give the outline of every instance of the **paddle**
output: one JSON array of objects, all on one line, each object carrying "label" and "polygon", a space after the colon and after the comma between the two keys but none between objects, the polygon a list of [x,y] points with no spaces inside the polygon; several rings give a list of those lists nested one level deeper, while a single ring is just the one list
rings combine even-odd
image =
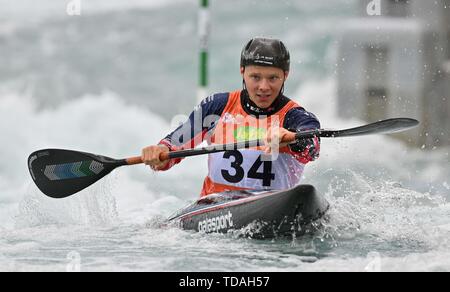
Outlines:
[{"label": "paddle", "polygon": [[319,129],[301,132],[296,134],[296,139],[309,138],[316,136],[321,137],[346,137],[367,135],[374,134],[390,134],[403,131],[417,126],[420,123],[417,120],[408,118],[393,118],[376,122],[366,125],[348,129],[342,130],[329,130]]},{"label": "paddle", "polygon": [[[140,156],[119,160],[99,155],[71,150],[53,149],[44,149],[31,153],[28,159],[28,167],[33,180],[40,190],[49,197],[56,198],[62,198],[67,197],[80,191],[91,185],[105,176],[118,167],[126,165],[131,165],[143,163]],[[292,143],[296,140],[310,138],[315,136],[320,137],[344,137],[374,134],[383,134],[399,132],[416,126],[419,122],[416,120],[404,118],[390,119],[354,128],[343,130],[328,130],[318,129],[294,133],[281,142],[286,143]],[[264,140],[252,140],[238,143],[216,145],[195,149],[189,149],[160,154],[160,159],[163,160],[193,156],[246,148],[264,145]]]}]

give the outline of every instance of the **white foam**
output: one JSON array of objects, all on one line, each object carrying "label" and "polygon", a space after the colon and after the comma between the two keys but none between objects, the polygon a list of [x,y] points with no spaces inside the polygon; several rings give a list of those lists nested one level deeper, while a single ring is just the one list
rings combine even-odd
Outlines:
[{"label": "white foam", "polygon": [[[206,158],[190,159],[183,160],[183,166],[175,166],[171,171],[163,173],[155,173],[145,166],[141,165],[126,167],[116,170],[106,178],[77,194],[64,200],[50,200],[38,191],[32,182],[27,168],[26,159],[31,152],[44,148],[58,148],[78,150],[118,158],[139,156],[143,147],[156,143],[170,131],[169,124],[146,109],[127,104],[119,97],[112,93],[106,92],[99,96],[88,95],[54,108],[38,109],[31,98],[14,94],[4,94],[0,102],[0,114],[3,121],[0,125],[0,135],[7,138],[3,145],[0,158],[3,162],[0,171],[0,191],[2,195],[2,202],[9,205],[2,205],[2,226],[12,226],[12,216],[18,207],[20,211],[16,220],[19,227],[46,224],[103,224],[115,221],[118,213],[121,218],[134,222],[141,222],[150,216],[162,214],[167,216],[185,203],[186,199],[193,199],[199,195],[202,176],[206,173]],[[184,177],[183,181],[178,180],[180,176]],[[119,202],[117,207],[115,199]]]},{"label": "white foam", "polygon": [[[141,233],[129,240],[134,244],[157,246],[157,254],[139,260],[131,267],[98,252],[86,270],[168,270],[187,269],[187,264],[200,270],[207,270],[209,258],[202,261],[200,255],[186,255],[186,251],[203,245],[209,250],[240,250],[243,261],[217,257],[217,265],[224,270],[362,270],[368,264],[365,257],[345,257],[338,255],[313,262],[314,248],[310,248],[311,253],[279,259],[279,253],[252,249],[244,251],[247,243],[220,235],[204,238],[200,235],[183,232],[177,229],[157,227],[159,220],[197,197],[206,171],[206,157],[189,158],[166,173],[154,173],[144,166],[125,167],[117,170],[100,182],[68,199],[52,200],[41,194],[32,183],[27,170],[26,159],[29,153],[37,149],[50,147],[75,149],[119,158],[139,155],[141,147],[158,142],[170,129],[169,124],[147,109],[127,104],[117,95],[107,92],[98,96],[88,95],[54,108],[38,109],[32,99],[15,94],[3,94],[0,100],[0,135],[6,138],[0,156],[2,163],[0,171],[1,215],[1,238],[16,239],[20,244],[14,246],[2,245],[3,254],[32,253],[35,245],[29,241],[37,240],[40,247],[64,245],[70,240],[70,234],[84,228],[82,234],[103,234],[120,242],[125,239],[129,227]],[[410,269],[401,259],[405,260],[412,270],[435,270],[448,268],[448,257],[434,263],[439,254],[446,255],[449,245],[449,206],[443,194],[422,192],[402,187],[402,183],[413,180],[425,184],[439,184],[445,191],[447,165],[440,161],[440,152],[431,153],[406,149],[402,143],[385,136],[366,137],[351,139],[323,139],[321,158],[307,167],[305,181],[318,186],[331,202],[330,220],[317,238],[328,244],[335,244],[337,249],[363,241],[364,247],[351,247],[355,250],[368,248],[376,252],[377,248],[389,246],[392,253],[400,253],[400,259],[381,253],[382,268],[388,270]],[[324,127],[335,128],[354,127],[364,122],[356,120],[340,120],[334,113],[334,81],[327,80],[308,84],[298,92],[300,103],[319,116]],[[64,270],[64,264],[29,265],[22,262],[16,263],[5,256],[2,262],[19,270]],[[124,247],[111,242],[110,247],[121,253]],[[92,239],[83,239],[95,249],[96,241]],[[417,160],[425,172],[416,171]],[[178,264],[172,253],[176,253],[183,264]],[[397,250],[395,244],[405,245]],[[380,167],[381,173],[372,172]],[[81,239],[73,234],[74,241]],[[110,228],[107,232],[100,228]]]}]

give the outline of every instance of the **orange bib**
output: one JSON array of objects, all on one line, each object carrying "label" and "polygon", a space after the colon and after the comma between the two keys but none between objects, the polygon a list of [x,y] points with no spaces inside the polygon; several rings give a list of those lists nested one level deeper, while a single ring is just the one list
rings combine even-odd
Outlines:
[{"label": "orange bib", "polygon": [[[208,158],[208,175],[204,182],[201,196],[231,190],[280,190],[290,188],[298,184],[305,166],[287,146],[281,148],[272,156],[263,154],[262,147],[255,147],[243,150],[233,150],[210,154]],[[208,144],[226,144],[257,139],[263,139],[270,127],[282,127],[286,113],[293,108],[300,106],[291,100],[280,110],[274,114],[257,118],[246,113],[241,104],[241,91],[231,92],[226,106],[212,134],[208,140]]]}]

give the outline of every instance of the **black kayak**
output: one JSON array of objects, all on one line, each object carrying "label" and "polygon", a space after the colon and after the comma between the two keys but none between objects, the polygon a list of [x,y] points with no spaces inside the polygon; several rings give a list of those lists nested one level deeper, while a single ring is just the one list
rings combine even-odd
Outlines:
[{"label": "black kayak", "polygon": [[310,185],[300,185],[291,189],[282,191],[231,191],[209,195],[202,198],[171,216],[168,220],[177,223],[182,229],[208,233],[216,232],[225,233],[232,231],[241,231],[242,235],[257,238],[268,238],[285,235],[303,234],[306,230],[305,226],[323,217],[329,207],[327,200]]}]

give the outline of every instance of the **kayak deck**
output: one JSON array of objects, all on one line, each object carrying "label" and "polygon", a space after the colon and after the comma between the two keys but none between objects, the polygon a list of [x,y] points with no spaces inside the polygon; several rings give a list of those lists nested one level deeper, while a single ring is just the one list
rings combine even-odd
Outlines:
[{"label": "kayak deck", "polygon": [[243,235],[258,238],[268,238],[282,235],[303,234],[306,225],[322,217],[329,208],[329,204],[323,196],[319,194],[312,185],[300,185],[286,191],[232,191],[208,195],[187,206],[168,219],[172,222],[177,222],[182,229],[193,230],[206,233],[217,232],[225,233],[237,230],[245,231]]}]

